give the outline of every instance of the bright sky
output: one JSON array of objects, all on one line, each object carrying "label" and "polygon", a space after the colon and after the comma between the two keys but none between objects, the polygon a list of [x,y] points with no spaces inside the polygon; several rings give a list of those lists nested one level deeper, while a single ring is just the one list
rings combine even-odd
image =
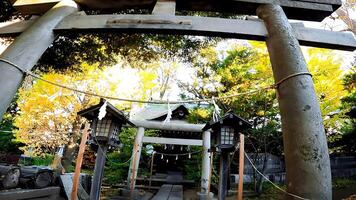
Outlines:
[{"label": "bright sky", "polygon": [[9,44],[10,43],[6,43],[4,39],[0,38],[0,54],[6,49]]}]

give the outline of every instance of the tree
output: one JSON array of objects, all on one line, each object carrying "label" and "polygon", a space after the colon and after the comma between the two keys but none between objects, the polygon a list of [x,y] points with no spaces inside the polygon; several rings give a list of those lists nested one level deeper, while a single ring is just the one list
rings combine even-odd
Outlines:
[{"label": "tree", "polygon": [[[68,167],[74,156],[78,141],[80,137],[80,129],[84,119],[77,116],[77,112],[97,102],[99,98],[86,95],[52,85],[40,80],[29,80],[30,85],[25,84],[19,91],[18,107],[19,111],[14,124],[18,129],[16,132],[16,138],[27,145],[24,150],[31,148],[38,154],[45,152],[54,152],[59,146],[67,146],[66,152],[64,166]],[[81,72],[73,71],[68,71],[61,73],[51,71],[42,75],[42,78],[81,90],[109,96],[119,96],[125,98],[147,98],[146,96],[154,86],[153,81],[154,74],[150,77],[149,73],[137,71],[136,76],[127,77],[136,69],[123,69],[119,66],[100,68],[96,65],[83,64],[80,66]],[[130,103],[124,102],[113,102],[123,110],[130,108]],[[131,81],[132,86],[128,87],[126,82],[129,78],[136,80],[136,83]]]},{"label": "tree", "polygon": [[353,65],[348,72],[344,75],[343,80],[343,84],[344,88],[347,93],[342,97],[341,102],[340,110],[339,112],[341,116],[339,119],[339,124],[334,129],[330,131],[329,138],[332,138],[329,141],[329,145],[333,153],[349,155],[356,155],[356,147],[355,143],[356,133],[356,106],[355,108],[356,102],[356,72],[355,61]]},{"label": "tree", "polygon": [[[100,68],[104,68],[108,65],[114,65],[119,62],[133,67],[139,69],[148,69],[149,63],[156,62],[163,60],[169,62],[173,60],[184,62],[191,60],[195,54],[194,50],[203,46],[212,40],[208,38],[204,39],[190,36],[178,36],[150,34],[130,34],[108,33],[76,34],[67,33],[58,37],[43,55],[37,64],[37,70],[45,73],[54,74],[55,72],[64,73],[84,72],[87,69],[82,69],[82,63],[86,63]],[[173,76],[172,70],[168,71],[161,67],[161,74],[153,70],[147,73],[143,71],[139,72],[144,84],[140,86],[143,90],[147,92],[142,98],[147,99],[153,96],[148,91],[152,86],[145,86],[149,81],[156,80],[156,76],[160,76],[162,80],[159,87],[161,99],[169,88],[168,86]],[[0,21],[12,20],[14,16],[21,19],[28,18],[28,16],[21,16],[13,9],[9,1],[1,1],[0,17]],[[59,145],[57,142],[49,145],[47,150]],[[88,13],[96,13],[100,11],[85,10]],[[65,136],[63,140],[69,140]],[[23,138],[24,142],[28,139]]]},{"label": "tree", "polygon": [[6,21],[11,19],[15,14],[15,9],[11,6],[11,2],[7,0],[1,0],[0,3],[0,22]]},{"label": "tree", "polygon": [[4,152],[7,154],[21,154],[22,152],[19,148],[23,146],[23,144],[17,141],[15,141],[15,137],[13,132],[15,128],[13,125],[14,116],[16,115],[16,111],[17,107],[16,102],[17,98],[15,98],[12,102],[6,113],[4,115],[3,119],[0,124],[0,152]]},{"label": "tree", "polygon": [[[168,59],[174,58],[175,60],[190,61],[195,54],[195,49],[199,48],[216,39],[208,38],[202,38],[191,36],[163,35],[157,34],[134,34],[112,33],[67,33],[59,36],[45,52],[37,64],[37,69],[45,72],[50,68],[57,70],[73,69],[73,67],[78,66],[83,62],[90,64],[99,63],[99,67],[116,64],[118,60],[123,60],[132,66],[139,68],[145,65],[145,63],[159,60],[163,58]],[[12,5],[13,1],[3,0],[0,3],[0,22],[16,19],[26,19],[32,17],[16,12]],[[83,9],[88,14],[109,14],[105,11],[95,10]],[[130,10],[120,11],[120,14],[133,14]],[[147,13],[147,11],[139,10],[138,13]]]},{"label": "tree", "polygon": [[[193,96],[201,98],[222,97],[240,93],[245,93],[254,90],[267,87],[273,84],[272,73],[266,48],[264,44],[259,42],[250,42],[249,45],[236,44],[227,50],[218,52],[214,46],[201,49],[200,53],[193,65],[196,71],[196,79],[192,84],[188,85],[181,84],[186,87],[189,93],[185,96]],[[338,52],[324,49],[310,48],[303,48],[308,65],[313,78],[317,94],[320,100],[322,113],[325,116],[339,108],[341,104],[341,98],[345,93],[341,79],[342,75],[340,54]],[[266,90],[219,100],[219,104],[225,112],[232,111],[237,113],[243,117],[251,120],[256,125],[260,124],[265,121],[264,116],[273,116],[278,118],[278,109],[274,90]],[[332,124],[333,119],[327,119],[325,122],[327,126]]]},{"label": "tree", "polygon": [[[265,45],[259,42],[252,42],[248,43],[236,43],[228,47],[225,43],[225,50],[217,51],[217,46],[211,46],[201,49],[198,56],[193,65],[196,71],[195,77],[197,77],[192,84],[181,84],[187,88],[189,93],[184,96],[194,96],[200,98],[222,97],[242,93],[243,95],[220,99],[217,102],[224,112],[233,112],[249,120],[254,126],[247,140],[246,150],[249,152],[255,152],[254,160],[258,159],[258,153],[268,153],[283,156],[283,148],[280,117],[276,97],[277,94],[272,89],[265,89],[259,92],[248,92],[251,91],[261,89],[273,84],[273,77],[268,55]],[[341,63],[337,53],[329,50],[310,48],[305,48],[304,50],[310,71],[313,75],[316,90],[321,102],[321,109],[324,116],[333,111],[337,110],[341,103],[340,98],[344,93],[341,78],[342,72],[340,68]],[[256,191],[260,193],[262,177],[256,175]],[[337,122],[336,118],[332,118],[325,120],[326,127],[331,127]],[[260,171],[264,172],[266,165],[262,164]],[[263,163],[267,161],[266,155]]]},{"label": "tree", "polygon": [[352,13],[354,13],[356,9],[355,1],[353,0],[343,0],[343,2],[342,6],[338,9],[330,16],[326,19],[324,25],[328,28],[332,30],[335,29],[340,29],[341,24],[343,24],[339,22],[343,22],[345,26],[345,28],[343,28],[339,31],[350,31],[356,34],[356,23]]},{"label": "tree", "polygon": [[188,62],[194,54],[195,50],[209,41],[190,36],[176,36],[168,35],[146,34],[129,34],[107,33],[77,34],[68,34],[59,36],[42,56],[37,66],[41,71],[45,71],[49,67],[60,70],[70,68],[84,62],[91,64],[96,63],[100,63],[99,67],[107,65],[114,65],[118,60],[122,60],[133,67],[142,68],[148,63],[162,59],[169,59],[173,58]]},{"label": "tree", "polygon": [[341,99],[346,93],[343,87],[343,80],[342,82],[343,71],[340,69],[342,62],[339,52],[325,49],[311,48],[306,48],[304,52],[305,52],[308,66],[313,78],[315,89],[320,102],[322,116],[324,116],[324,124],[326,128],[334,126],[338,118],[336,115],[332,118],[327,118],[326,116],[335,111],[338,110],[341,105]]}]

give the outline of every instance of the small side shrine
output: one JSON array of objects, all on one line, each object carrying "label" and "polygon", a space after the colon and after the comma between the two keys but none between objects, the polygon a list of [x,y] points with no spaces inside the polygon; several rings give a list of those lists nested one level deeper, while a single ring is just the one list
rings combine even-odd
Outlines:
[{"label": "small side shrine", "polygon": [[[170,109],[167,109],[167,105],[154,104],[150,104],[131,117],[131,121],[138,127],[134,145],[133,148],[133,153],[128,176],[128,187],[132,192],[135,188],[142,147],[146,144],[161,144],[165,146],[161,153],[153,152],[159,156],[155,161],[160,163],[157,166],[157,171],[179,171],[177,167],[181,161],[177,158],[182,157],[189,159],[191,155],[190,146],[203,146],[202,155],[201,193],[203,195],[207,195],[208,192],[210,171],[211,169],[209,148],[210,150],[210,130],[202,131],[205,124],[191,124],[186,121],[186,118],[189,112],[187,107],[184,104],[170,105]],[[145,130],[150,130],[159,130],[158,135],[154,137],[145,136]]]}]

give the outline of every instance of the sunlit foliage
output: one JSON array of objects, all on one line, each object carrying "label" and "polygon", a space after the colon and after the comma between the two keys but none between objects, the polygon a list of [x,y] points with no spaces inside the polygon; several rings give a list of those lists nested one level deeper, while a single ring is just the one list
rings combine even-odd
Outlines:
[{"label": "sunlit foliage", "polygon": [[[52,85],[40,80],[32,79],[20,89],[19,93],[18,106],[19,110],[18,115],[15,119],[15,125],[18,129],[16,132],[16,138],[27,145],[27,150],[31,147],[38,152],[49,152],[53,151],[60,146],[68,144],[71,140],[75,142],[78,140],[79,130],[84,120],[77,116],[77,112],[85,108],[98,102],[99,98],[79,93]],[[130,71],[134,69],[124,69],[120,67],[112,67],[100,68],[96,65],[89,65],[85,63],[81,65],[81,72],[73,71],[68,71],[61,73],[51,71],[42,75],[42,78],[51,81],[77,89],[92,92],[97,94],[127,98],[145,99],[150,90],[155,86],[153,82],[155,74],[147,72]],[[128,109],[131,104],[127,102],[122,102],[114,101],[113,103],[121,109]],[[132,86],[127,86],[126,81],[131,78],[136,80],[136,83],[131,81]],[[130,73],[137,73],[130,76]]]}]

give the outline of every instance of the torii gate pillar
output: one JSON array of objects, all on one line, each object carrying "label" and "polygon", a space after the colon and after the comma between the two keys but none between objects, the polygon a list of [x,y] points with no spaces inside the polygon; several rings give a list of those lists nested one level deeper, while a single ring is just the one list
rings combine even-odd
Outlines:
[{"label": "torii gate pillar", "polygon": [[[287,191],[302,197],[310,199],[320,199],[331,200],[332,196],[330,163],[326,138],[318,99],[315,93],[312,78],[308,75],[299,75],[287,79],[281,83],[277,89],[282,124],[286,169],[287,174],[286,179]],[[257,14],[264,22],[266,26],[268,34],[266,42],[270,56],[275,82],[277,82],[293,74],[304,72],[308,72],[307,66],[298,42],[284,12],[280,6],[276,5],[267,4],[260,6],[257,10]],[[287,195],[286,199],[291,199],[294,197]]]},{"label": "torii gate pillar", "polygon": [[141,154],[143,143],[142,141],[144,136],[145,128],[141,127],[139,127],[138,126],[137,131],[135,138],[132,154],[132,160],[131,160],[129,169],[128,178],[127,183],[128,181],[128,187],[130,190],[130,197],[133,198],[137,176],[139,165]]},{"label": "torii gate pillar", "polygon": [[[60,22],[67,16],[77,11],[78,11],[78,6],[73,0],[62,0],[38,19],[15,40],[0,56],[1,59],[5,59],[19,66],[24,70],[31,70],[45,51],[51,44],[54,41],[55,37],[53,30],[57,25]],[[8,64],[0,61],[0,91],[1,95],[0,102],[0,122],[4,113],[10,104],[22,82],[24,76],[19,70]]]},{"label": "torii gate pillar", "polygon": [[209,187],[210,181],[209,182],[211,170],[211,164],[210,157],[211,155],[209,151],[211,146],[211,132],[209,131],[204,131],[203,134],[203,143],[202,162],[202,167],[201,186],[201,191],[199,194],[199,198],[202,199],[209,199],[209,197],[208,197],[210,190],[209,192],[210,185]]}]

